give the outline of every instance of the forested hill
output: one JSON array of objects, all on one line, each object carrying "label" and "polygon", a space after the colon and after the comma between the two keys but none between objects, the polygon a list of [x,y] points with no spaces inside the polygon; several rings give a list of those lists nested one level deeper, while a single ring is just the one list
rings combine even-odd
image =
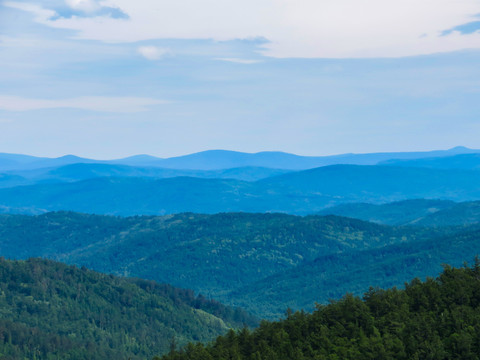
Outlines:
[{"label": "forested hill", "polygon": [[[223,213],[212,215],[190,213],[162,216],[119,217],[62,212],[57,212],[36,216],[0,215],[0,254],[5,257],[21,259],[32,257],[45,257],[107,273],[139,277],[190,289],[230,305],[239,305],[262,318],[278,318],[287,307],[310,310],[316,301],[326,301],[331,297],[337,298],[347,291],[363,292],[370,286],[384,286],[401,285],[414,276],[434,276],[442,270],[440,264],[447,262],[459,266],[467,254],[480,253],[477,240],[478,227],[434,228],[391,227],[337,216],[297,216],[282,214]],[[415,273],[405,272],[405,264]]]},{"label": "forested hill", "polygon": [[474,201],[458,203],[444,200],[415,199],[378,205],[366,203],[360,203],[344,204],[323,210],[318,214],[325,215],[333,215],[350,217],[382,224],[393,225],[426,226],[431,227],[454,226],[462,225],[461,226],[471,225],[480,223],[480,201]]},{"label": "forested hill", "polygon": [[161,360],[218,360],[222,359],[253,360],[261,359],[276,360],[314,360],[341,359],[350,360],[392,359],[399,360],[424,359],[480,359],[480,266],[477,262],[472,268],[466,267],[458,269],[447,267],[437,279],[428,278],[424,283],[417,279],[410,282],[404,290],[391,289],[387,290],[372,289],[364,295],[363,300],[348,294],[341,299],[325,306],[320,306],[311,314],[301,312],[289,313],[285,320],[278,322],[262,322],[261,326],[252,332],[246,329],[236,332],[230,331],[210,345],[190,344],[181,351],[169,353]]},{"label": "forested hill", "polygon": [[147,216],[126,218],[61,212],[36,216],[0,215],[0,254],[10,258],[46,257],[68,263],[82,265],[100,271],[157,280],[193,290],[223,301],[228,292],[282,271],[290,269],[321,256],[380,247],[401,242],[415,242],[435,235],[435,230],[393,228],[357,220],[331,216],[327,217],[315,216],[302,217],[283,214],[264,214],[230,213],[208,215],[187,213],[160,217]]},{"label": "forested hill", "polygon": [[167,351],[173,342],[184,344],[188,341],[208,341],[234,327],[239,328],[245,324],[254,325],[257,321],[241,310],[230,308],[201,297],[195,297],[192,291],[180,289],[146,280],[121,278],[47,260],[31,259],[24,261],[11,261],[0,258],[0,358],[5,359],[69,359],[73,360],[114,359],[145,359]]}]

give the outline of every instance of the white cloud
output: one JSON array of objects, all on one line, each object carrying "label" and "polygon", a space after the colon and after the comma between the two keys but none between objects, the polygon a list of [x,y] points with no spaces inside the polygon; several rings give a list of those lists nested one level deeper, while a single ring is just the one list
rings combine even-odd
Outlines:
[{"label": "white cloud", "polygon": [[32,13],[35,15],[35,21],[42,23],[48,23],[49,20],[58,14],[53,10],[45,9],[38,5],[31,3],[26,3],[11,1],[6,1],[1,5]]},{"label": "white cloud", "polygon": [[171,54],[171,50],[170,49],[162,48],[154,46],[141,46],[136,50],[143,56],[147,59],[150,60],[159,60],[165,57],[166,56]]},{"label": "white cloud", "polygon": [[260,60],[247,59],[237,58],[215,58],[215,60],[230,62],[234,63],[245,64],[255,64],[261,62]]},{"label": "white cloud", "polygon": [[92,0],[66,0],[67,5],[71,7],[72,9],[77,10],[83,11],[87,13],[92,13],[96,12],[101,9],[101,7],[96,1]]},{"label": "white cloud", "polygon": [[0,95],[0,110],[13,111],[25,111],[60,108],[66,108],[86,110],[102,112],[127,113],[147,111],[149,106],[158,105],[168,103],[167,101],[158,99],[134,97],[105,97],[97,96],[81,97],[66,99],[52,100],[27,98],[12,96],[4,96]]},{"label": "white cloud", "polygon": [[[101,5],[118,8],[128,15],[130,19],[115,19],[99,16],[87,18],[78,17],[53,19],[39,15],[42,10],[31,5],[30,11],[24,4],[22,9],[37,13],[37,21],[52,27],[77,30],[79,38],[99,40],[109,42],[131,42],[155,39],[204,39],[225,40],[264,37],[270,41],[262,50],[264,55],[276,57],[321,57],[325,58],[398,57],[453,51],[472,48],[480,49],[480,32],[464,35],[454,31],[447,36],[441,36],[442,31],[472,21],[475,14],[480,14],[480,2],[476,0],[260,0],[135,0],[104,0]],[[8,2],[9,6],[16,3]]]}]

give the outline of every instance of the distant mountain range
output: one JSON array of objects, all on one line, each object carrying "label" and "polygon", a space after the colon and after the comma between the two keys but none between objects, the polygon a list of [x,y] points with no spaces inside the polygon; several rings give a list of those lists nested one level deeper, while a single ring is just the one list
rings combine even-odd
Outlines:
[{"label": "distant mountain range", "polygon": [[10,154],[0,154],[0,179],[0,213],[40,214],[48,211],[67,210],[91,213],[120,215],[165,214],[184,212],[210,213],[234,211],[253,212],[282,212],[294,214],[309,214],[321,211],[326,208],[349,203],[379,204],[418,198],[446,200],[459,202],[480,200],[480,153],[475,150],[458,147],[449,150],[422,152],[359,154],[348,154],[325,157],[306,157],[278,152],[267,152],[252,154],[218,150],[207,151],[175,158],[161,159],[143,155],[118,160],[104,161],[68,156],[52,159]]},{"label": "distant mountain range", "polygon": [[166,214],[185,212],[212,213],[233,211],[254,212],[282,212],[294,214],[306,214],[318,212],[328,207],[353,202],[383,203],[418,198],[438,199],[457,201],[470,201],[480,199],[480,171],[445,170],[383,166],[335,165],[274,176],[253,182],[215,178],[178,177],[162,179],[147,177],[102,177],[72,182],[47,183],[25,186],[19,186],[0,189],[0,209],[4,212],[20,212],[32,214],[57,210],[69,210],[90,213],[119,215]]},{"label": "distant mountain range", "polygon": [[27,185],[72,182],[105,177],[128,178],[135,177],[139,178],[160,179],[185,176],[200,178],[233,179],[245,181],[255,181],[268,177],[283,174],[289,172],[288,170],[258,167],[248,167],[234,168],[219,170],[188,170],[150,167],[137,167],[125,165],[119,165],[95,163],[76,163],[62,166],[36,169],[9,171],[0,175],[0,188]]},{"label": "distant mountain range", "polygon": [[410,167],[418,167],[442,169],[453,169],[476,170],[480,169],[480,153],[471,153],[469,154],[462,154],[453,156],[420,158],[416,159],[393,159],[380,162],[379,165],[388,165]]},{"label": "distant mountain range", "polygon": [[463,147],[457,147],[447,150],[442,150],[419,152],[404,152],[353,154],[345,154],[329,156],[302,156],[281,152],[269,152],[249,153],[221,150],[210,150],[183,156],[167,158],[164,159],[148,155],[140,155],[114,160],[98,160],[83,158],[72,155],[68,155],[56,158],[49,158],[15,154],[0,153],[0,171],[23,170],[28,170],[61,166],[79,163],[125,165],[137,167],[157,167],[181,170],[217,170],[244,167],[259,167],[290,170],[303,170],[323,166],[339,164],[366,165],[372,165],[391,160],[407,160],[451,156],[462,154],[480,153],[480,151]]}]

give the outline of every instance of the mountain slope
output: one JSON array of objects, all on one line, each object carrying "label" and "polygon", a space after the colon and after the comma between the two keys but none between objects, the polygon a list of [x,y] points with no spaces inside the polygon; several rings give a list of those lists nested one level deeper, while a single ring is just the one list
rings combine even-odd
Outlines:
[{"label": "mountain slope", "polygon": [[[413,244],[454,231],[449,229],[395,228],[346,218],[311,216],[303,217],[281,214],[259,214],[233,213],[209,215],[191,214],[182,214],[159,217],[146,216],[125,218],[60,212],[37,216],[5,215],[0,216],[0,254],[11,258],[46,257],[72,264],[83,265],[99,271],[156,280],[191,289],[231,304],[244,300],[240,295],[233,296],[229,293],[271,276],[276,276],[310,263],[318,258],[346,254],[354,256],[364,250],[380,248],[399,243]],[[266,315],[263,301],[248,303],[250,310],[260,315]],[[306,291],[293,291],[310,305],[319,297]],[[257,288],[258,295],[252,295],[252,299],[262,295],[271,284],[261,289]],[[298,272],[298,278],[289,285],[301,284],[303,275]],[[287,302],[291,294],[278,292]]]},{"label": "mountain slope", "polygon": [[[366,221],[389,225],[406,225],[414,223],[420,224],[422,219],[443,210],[452,208],[457,204],[453,201],[439,200],[415,199],[383,204],[354,203],[344,204],[322,210],[317,214],[322,215],[334,215],[360,219]],[[449,224],[452,225],[461,225],[459,224]]]},{"label": "mountain slope", "polygon": [[150,163],[151,165],[181,169],[201,169],[206,170],[221,169],[244,166],[256,166],[296,170],[301,170],[324,166],[339,164],[374,165],[382,161],[393,159],[413,159],[438,156],[445,156],[464,153],[480,153],[480,151],[470,149],[463,147],[458,147],[447,150],[420,152],[378,153],[356,154],[345,154],[326,156],[302,156],[281,152],[277,152],[273,151],[269,152],[249,153],[221,150],[210,150],[182,156],[165,159],[160,159]]},{"label": "mountain slope", "polygon": [[0,174],[0,187],[10,187],[22,185],[30,185],[46,183],[51,183],[72,182],[105,177],[134,177],[158,179],[185,176],[204,178],[234,179],[246,181],[254,181],[268,177],[283,174],[289,172],[286,170],[274,169],[270,168],[252,167],[233,168],[224,170],[214,170],[210,171],[194,170],[186,170],[170,169],[154,167],[137,167],[122,165],[91,163],[77,163],[57,167],[18,171],[10,171],[5,174]]},{"label": "mountain slope", "polygon": [[372,289],[365,294],[363,300],[348,294],[340,300],[325,306],[319,306],[313,314],[287,312],[287,318],[277,322],[263,322],[259,328],[252,332],[245,329],[238,332],[231,331],[207,346],[191,344],[181,351],[164,356],[163,360],[235,359],[239,360],[262,359],[290,360],[295,359],[311,360],[316,359],[339,359],[354,360],[385,359],[407,360],[414,359],[478,359],[480,352],[480,303],[478,295],[480,291],[480,267],[477,261],[474,266],[457,269],[446,266],[441,274],[435,279],[431,278],[422,283],[419,279],[414,279],[407,285],[405,290],[390,289],[386,290]]},{"label": "mountain slope", "polygon": [[405,282],[414,277],[436,276],[441,270],[441,264],[448,263],[457,266],[461,266],[464,258],[480,253],[480,227],[476,226],[466,230],[461,230],[457,233],[446,236],[435,236],[430,239],[412,242],[392,244],[381,248],[369,249],[356,252],[347,252],[322,256],[312,261],[305,262],[294,268],[286,270],[241,288],[229,295],[236,300],[237,306],[252,307],[253,303],[263,313],[271,311],[270,316],[277,315],[287,306],[297,310],[302,309],[312,310],[314,305],[309,299],[322,303],[327,303],[329,299],[337,299],[347,291],[359,295],[368,290],[369,286],[380,287],[402,286]]},{"label": "mountain slope", "polygon": [[476,200],[480,198],[480,171],[445,170],[383,166],[335,165],[275,176],[254,182],[241,181],[230,179],[206,179],[187,177],[180,177],[157,180],[153,178],[98,178],[69,183],[35,185],[0,189],[0,206],[8,208],[25,208],[37,211],[69,210],[82,212],[121,215],[154,214],[165,214],[183,212],[213,213],[232,211],[259,212],[285,212],[295,214],[307,214],[317,212],[327,207],[350,202],[359,202],[382,203],[417,198],[423,198],[462,201]]},{"label": "mountain slope", "polygon": [[373,199],[369,202],[379,202],[394,198],[426,198],[449,199],[462,198],[471,196],[480,197],[480,172],[457,170],[442,170],[432,169],[382,166],[334,165],[297,172],[290,173],[258,181],[257,184],[270,188],[298,194],[321,194],[330,196],[361,200]]},{"label": "mountain slope", "polygon": [[331,215],[344,216],[387,225],[408,225],[432,227],[453,226],[466,226],[480,223],[480,201],[457,203],[451,201],[416,199],[378,205],[363,203],[359,203],[345,204],[325,209],[319,212],[319,215]]},{"label": "mountain slope", "polygon": [[467,202],[456,204],[453,206],[426,216],[413,223],[414,225],[434,227],[447,226],[465,226],[480,223],[480,201],[475,201],[471,202]]},{"label": "mountain slope", "polygon": [[[122,358],[143,359],[168,350],[173,339],[180,344],[189,341],[208,341],[223,333],[231,326],[239,327],[242,321],[249,320],[244,313],[234,311],[202,298],[195,298],[192,292],[143,280],[120,278],[45,260],[9,261],[2,258],[0,262],[0,305],[1,309],[0,332],[1,336],[0,351],[4,359],[36,358],[49,359],[118,359]],[[212,310],[221,314],[225,319],[211,314]]]},{"label": "mountain slope", "polygon": [[190,211],[212,213],[220,210],[229,211],[241,210],[243,203],[238,203],[243,198],[239,194],[249,193],[250,183],[231,180],[190,178],[185,176],[175,178],[158,180],[146,178],[99,178],[70,183],[46,184],[0,189],[0,204],[9,207],[42,209],[46,211],[57,210],[70,210],[91,213],[127,215],[144,214],[160,214]]},{"label": "mountain slope", "polygon": [[411,167],[418,167],[442,169],[452,169],[475,170],[480,170],[480,153],[475,153],[471,154],[462,154],[453,156],[441,157],[432,157],[420,159],[411,159],[407,160],[403,159],[394,159],[381,162],[380,165],[387,165]]}]

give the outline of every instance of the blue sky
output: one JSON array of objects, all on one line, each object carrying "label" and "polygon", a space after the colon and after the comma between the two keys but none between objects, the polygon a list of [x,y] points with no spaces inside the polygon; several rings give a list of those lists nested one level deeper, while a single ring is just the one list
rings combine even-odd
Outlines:
[{"label": "blue sky", "polygon": [[0,152],[53,156],[72,154],[97,158],[115,158],[144,153],[164,157],[211,149],[226,149],[250,152],[278,150],[305,155],[325,155],[338,153],[443,149],[461,145],[480,149],[480,1],[428,0],[405,1],[379,0],[246,0],[241,2],[230,0],[107,0],[50,0],[32,1],[0,1]]}]

